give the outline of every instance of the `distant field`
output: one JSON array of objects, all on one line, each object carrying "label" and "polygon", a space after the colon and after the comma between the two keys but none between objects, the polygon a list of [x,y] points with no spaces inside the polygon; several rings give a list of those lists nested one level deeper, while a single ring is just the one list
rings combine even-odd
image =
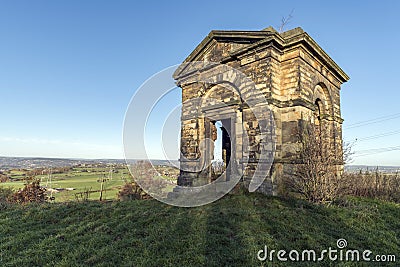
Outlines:
[{"label": "distant field", "polygon": [[[36,178],[40,179],[41,183],[40,184],[48,189],[48,195],[55,197],[55,202],[61,202],[77,200],[77,196],[80,200],[85,192],[89,191],[88,198],[90,200],[99,200],[100,197],[101,179],[106,178],[106,181],[103,185],[103,195],[102,200],[115,200],[119,191],[124,184],[126,180],[130,181],[130,175],[128,169],[123,165],[119,165],[112,168],[112,174],[110,173],[111,167],[74,167],[70,170],[60,174],[44,175],[37,175]],[[12,181],[8,182],[0,183],[0,187],[10,187],[16,190],[23,188],[27,175],[27,171],[19,170],[10,170],[8,174],[11,178]],[[173,168],[164,166],[157,166],[158,171],[162,174],[166,172],[172,175],[168,176],[162,175],[163,178],[169,180],[176,180],[177,170]],[[171,191],[172,187],[167,189]],[[52,189],[59,191],[57,192],[50,189]],[[65,190],[67,189],[75,189],[73,190]],[[52,190],[54,194],[50,194]]]},{"label": "distant field", "polygon": [[[124,180],[129,178],[128,170],[125,168],[114,169],[112,176],[109,174],[110,168],[104,167],[94,167],[92,168],[78,167],[61,174],[55,174],[51,175],[51,183],[49,175],[39,175],[35,177],[41,180],[41,185],[52,189],[60,188],[64,189],[69,188],[75,189],[70,191],[66,190],[61,190],[53,193],[56,202],[76,200],[76,194],[87,191],[99,191],[101,184],[98,179],[104,178],[108,178],[104,185],[103,200],[109,200],[116,199],[118,191],[125,184]],[[24,187],[24,181],[13,181],[0,184],[1,187],[11,187],[15,189],[19,189]],[[12,178],[17,179],[21,179],[23,172],[21,171],[11,171]],[[89,194],[89,200],[98,200],[100,196],[100,192],[93,192]]]}]

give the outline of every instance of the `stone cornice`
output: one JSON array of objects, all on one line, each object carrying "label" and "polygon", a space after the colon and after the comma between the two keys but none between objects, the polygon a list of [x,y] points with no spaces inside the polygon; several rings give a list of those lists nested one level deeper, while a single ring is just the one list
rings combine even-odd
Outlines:
[{"label": "stone cornice", "polygon": [[274,32],[270,31],[228,31],[212,30],[203,40],[192,52],[183,62],[187,62],[196,61],[202,53],[205,47],[207,47],[212,40],[234,40],[250,44],[263,39]]},{"label": "stone cornice", "polygon": [[342,83],[347,82],[350,78],[333,60],[309,35],[300,28],[297,28],[290,31],[286,32],[285,41],[286,39],[286,47],[288,48],[292,46],[296,45],[300,43],[305,45],[305,47],[312,51],[314,56],[315,55],[326,65],[340,78]]},{"label": "stone cornice", "polygon": [[[235,51],[232,51],[228,57],[220,60],[223,62],[229,61],[229,58],[233,59],[245,56],[248,53],[261,48],[272,45],[283,52],[287,49],[289,49],[300,44],[313,55],[323,62],[335,75],[339,80],[343,83],[349,80],[349,77],[332,59],[306,32],[300,28],[296,28],[282,33],[279,33],[271,27],[270,27],[260,31],[221,31],[213,30],[208,35],[193,51],[185,60],[184,62],[190,62],[199,60],[204,53],[213,45],[212,41],[233,41],[242,43],[247,45]],[[180,73],[175,73],[173,77],[178,77]],[[177,72],[183,71],[182,69]]]}]

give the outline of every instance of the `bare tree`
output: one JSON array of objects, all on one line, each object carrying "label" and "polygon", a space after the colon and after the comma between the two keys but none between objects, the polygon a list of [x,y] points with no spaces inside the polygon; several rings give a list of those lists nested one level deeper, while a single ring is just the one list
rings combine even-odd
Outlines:
[{"label": "bare tree", "polygon": [[316,203],[325,203],[329,204],[339,196],[340,192],[342,175],[341,174],[341,166],[343,166],[343,155],[337,155],[343,151],[338,152],[334,149],[331,141],[329,141],[328,130],[320,130],[323,129],[312,125],[308,125],[298,133],[301,147],[299,162],[296,163],[292,173],[287,175],[286,180],[287,184],[291,190],[300,194],[309,201]]},{"label": "bare tree", "polygon": [[281,22],[279,29],[279,33],[281,33],[285,30],[284,29],[288,24],[293,17],[294,8],[293,10],[292,8],[292,10],[287,17],[282,17]]}]

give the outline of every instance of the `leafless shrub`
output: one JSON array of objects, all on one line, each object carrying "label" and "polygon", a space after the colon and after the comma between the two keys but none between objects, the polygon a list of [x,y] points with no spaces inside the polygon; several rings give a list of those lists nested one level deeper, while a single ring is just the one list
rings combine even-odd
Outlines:
[{"label": "leafless shrub", "polygon": [[284,177],[285,183],[288,189],[301,195],[309,201],[316,203],[329,203],[345,195],[354,196],[368,197],[391,201],[400,202],[400,178],[398,174],[386,174],[382,173],[377,169],[373,172],[348,173],[343,171],[341,167],[345,163],[350,161],[352,153],[352,144],[344,144],[342,151],[337,152],[333,149],[332,142],[329,142],[328,131],[313,125],[308,125],[298,134],[301,147],[299,160],[292,171]]},{"label": "leafless shrub", "polygon": [[46,189],[40,186],[40,184],[39,180],[35,179],[34,178],[31,182],[27,182],[22,190],[20,190],[16,192],[11,196],[9,200],[12,202],[24,204],[24,203],[28,203],[32,202],[41,203],[46,201],[47,199]]},{"label": "leafless shrub", "polygon": [[147,199],[151,197],[139,186],[133,181],[132,182],[128,182],[124,184],[124,185],[118,193],[118,199],[122,200],[122,201],[138,199]]},{"label": "leafless shrub", "polygon": [[340,167],[343,163],[343,159],[337,156],[334,149],[332,149],[332,144],[327,140],[329,139],[326,131],[323,131],[313,125],[307,125],[298,134],[300,145],[300,153],[299,162],[296,163],[293,171],[284,178],[289,189],[300,194],[309,201],[316,203],[330,203],[340,195],[342,178],[340,174]]}]

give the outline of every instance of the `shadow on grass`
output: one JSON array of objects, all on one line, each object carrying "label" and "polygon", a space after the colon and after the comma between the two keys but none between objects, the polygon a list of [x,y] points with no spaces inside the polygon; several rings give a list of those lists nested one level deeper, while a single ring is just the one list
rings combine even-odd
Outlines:
[{"label": "shadow on grass", "polygon": [[228,204],[221,201],[213,202],[207,206],[207,219],[205,232],[203,234],[206,241],[205,244],[205,254],[207,266],[247,266],[248,262],[248,256],[246,253],[248,252],[242,239],[243,235],[241,233],[241,220],[244,220],[239,212],[232,212],[230,205],[222,205],[224,204]]}]

